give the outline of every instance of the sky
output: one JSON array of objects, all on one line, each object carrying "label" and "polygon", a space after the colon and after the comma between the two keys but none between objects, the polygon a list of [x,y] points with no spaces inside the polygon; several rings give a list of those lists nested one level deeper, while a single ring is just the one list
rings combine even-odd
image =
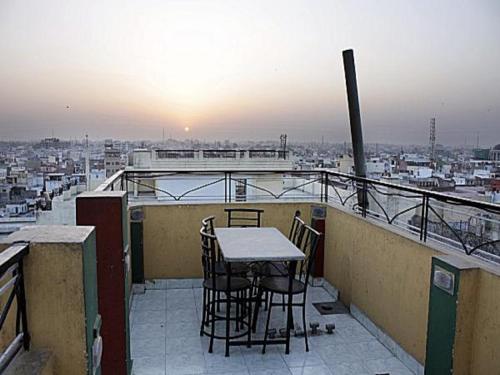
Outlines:
[{"label": "sky", "polygon": [[290,141],[313,141],[342,142],[351,140],[341,51],[352,48],[355,54],[364,138],[366,143],[427,144],[429,137],[429,118],[436,117],[437,142],[450,145],[475,144],[478,136],[482,147],[500,143],[500,1],[424,0],[420,1],[250,0],[204,1],[184,0],[0,0],[0,140],[33,140],[53,135],[66,139],[82,139],[87,133],[91,139],[160,139],[166,137],[207,140],[278,140],[280,134],[287,133]]}]

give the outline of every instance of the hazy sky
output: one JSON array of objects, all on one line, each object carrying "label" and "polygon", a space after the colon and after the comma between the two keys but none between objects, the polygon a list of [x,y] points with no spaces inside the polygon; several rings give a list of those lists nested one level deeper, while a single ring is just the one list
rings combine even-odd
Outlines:
[{"label": "hazy sky", "polygon": [[164,128],[166,136],[206,139],[278,139],[280,133],[288,133],[291,141],[322,139],[340,143],[350,138],[341,51],[351,47],[355,51],[365,142],[428,143],[429,117],[436,117],[437,142],[449,144],[475,143],[478,131],[482,145],[500,144],[500,1],[402,1],[267,0],[257,1],[79,0],[0,0],[0,139],[35,139],[53,134],[62,138],[81,138],[88,132],[90,138],[160,139]]}]

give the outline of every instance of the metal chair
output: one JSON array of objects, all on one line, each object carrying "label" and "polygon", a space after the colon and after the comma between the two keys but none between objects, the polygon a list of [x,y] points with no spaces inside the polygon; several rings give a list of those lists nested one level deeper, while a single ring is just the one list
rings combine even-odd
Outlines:
[{"label": "metal chair", "polygon": [[[226,265],[222,258],[219,248],[217,246],[216,252],[216,256],[215,273],[219,276],[224,276],[227,272]],[[246,277],[249,271],[249,266],[245,263],[235,263],[231,265],[231,269],[232,275],[243,277]],[[206,233],[213,235],[215,234],[214,230],[215,226],[214,224],[215,220],[215,216],[212,215],[201,220],[202,226]],[[220,303],[217,303],[217,311],[220,311]],[[217,293],[217,299],[220,299],[220,292]]]},{"label": "metal chair", "polygon": [[[263,264],[258,265],[254,265],[253,270],[255,276],[253,285],[255,286],[256,282],[258,278],[273,276],[288,276],[288,269],[287,265],[283,262],[268,262]],[[302,229],[305,224],[303,220],[300,217],[301,214],[299,210],[297,210],[294,215],[288,238],[294,245],[300,248],[301,243],[302,239]],[[266,293],[265,309],[267,309],[268,303],[268,299],[269,295]],[[285,309],[285,297],[283,294],[283,312]]]},{"label": "metal chair", "polygon": [[263,209],[243,208],[227,208],[224,210],[227,214],[227,227],[261,227],[261,217],[264,211]]},{"label": "metal chair", "polygon": [[[301,213],[297,210],[294,215],[288,238],[294,245],[300,248],[302,239],[302,229],[305,223],[300,217]],[[269,262],[262,265],[260,269],[260,276],[284,276],[288,275],[288,268],[284,262]]]},{"label": "metal chair", "polygon": [[[202,219],[202,227],[205,228],[206,233],[213,235],[215,234],[214,230],[215,226],[214,224],[215,220],[215,216],[214,215]],[[232,274],[235,275],[245,276],[248,272],[248,266],[244,263],[233,263],[232,266]],[[222,256],[218,248],[217,249],[217,254],[216,273],[219,275],[226,275],[226,267],[223,261]]]},{"label": "metal chair", "polygon": [[[303,295],[302,302],[297,302],[292,301],[291,305],[302,307],[302,317],[305,341],[306,351],[309,351],[306,324],[305,312],[308,284],[310,275],[313,268],[318,242],[321,234],[307,225],[303,225],[300,233],[297,235],[301,237],[300,249],[305,253],[305,259],[298,264],[297,270],[289,270],[289,272],[295,272],[292,284],[292,295]],[[289,276],[269,276],[261,279],[258,288],[258,295],[257,300],[265,292],[270,292],[270,300],[267,318],[262,352],[265,353],[272,307],[275,306],[283,306],[285,301],[278,303],[273,301],[274,294],[280,294],[284,296],[288,295],[289,280]],[[254,318],[254,326],[256,321],[257,315]]]},{"label": "metal chair", "polygon": [[[202,261],[204,279],[203,284],[203,308],[202,319],[200,327],[200,336],[206,335],[210,337],[209,350],[211,354],[213,350],[213,343],[214,339],[222,339],[226,341],[226,356],[229,356],[229,340],[248,335],[248,341],[251,341],[251,300],[250,296],[251,290],[251,284],[249,280],[245,278],[236,276],[230,278],[230,288],[228,294],[228,276],[224,276],[218,275],[215,269],[217,261],[216,246],[216,237],[209,233],[209,227],[202,225],[200,231],[201,239]],[[230,335],[230,321],[235,321],[237,328],[240,325],[246,325],[249,329],[242,334]],[[226,335],[215,334],[215,323],[218,321],[226,321]],[[226,312],[225,316],[217,315],[216,310],[216,303],[226,303]],[[246,307],[248,322],[244,321],[245,314],[239,315],[239,307],[245,304],[249,304]],[[229,306],[232,302],[236,304],[236,313],[233,317],[229,316]],[[210,332],[204,328],[210,324]],[[221,294],[225,294],[225,298],[220,297]],[[236,293],[235,297],[231,294]]]}]

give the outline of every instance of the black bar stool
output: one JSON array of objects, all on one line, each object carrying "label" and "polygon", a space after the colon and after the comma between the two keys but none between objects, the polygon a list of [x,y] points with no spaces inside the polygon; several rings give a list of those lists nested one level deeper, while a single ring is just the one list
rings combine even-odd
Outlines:
[{"label": "black bar stool", "polygon": [[[240,276],[236,276],[228,278],[227,274],[222,276],[216,272],[217,257],[216,252],[216,238],[213,234],[207,233],[207,226],[202,226],[200,232],[201,238],[202,260],[204,277],[203,288],[203,307],[202,320],[200,328],[200,336],[206,335],[210,337],[209,354],[213,352],[213,343],[214,339],[221,339],[226,341],[226,356],[229,356],[229,344],[230,340],[246,336],[251,340],[251,284],[249,280]],[[240,325],[247,328],[245,332],[231,335],[229,324],[230,320],[236,322],[236,331]],[[226,321],[226,334],[216,334],[215,327],[217,321]],[[218,303],[226,304],[226,315],[218,315],[216,309]],[[230,310],[230,304],[236,304],[236,314],[232,317],[227,314]],[[239,315],[239,307],[247,313]],[[210,325],[210,330],[205,329]],[[245,322],[245,315],[247,319]]]}]

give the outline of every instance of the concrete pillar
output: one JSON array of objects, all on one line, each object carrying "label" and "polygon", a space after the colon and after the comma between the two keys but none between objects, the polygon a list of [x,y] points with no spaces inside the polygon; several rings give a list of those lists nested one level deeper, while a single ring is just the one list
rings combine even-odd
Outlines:
[{"label": "concrete pillar", "polygon": [[[94,342],[94,325],[98,320],[96,265],[95,250],[96,240],[94,228],[87,226],[54,226],[28,226],[10,235],[0,243],[1,252],[9,247],[13,242],[22,241],[29,243],[29,253],[24,260],[24,269],[28,328],[31,338],[31,351],[46,350],[52,353],[54,374],[92,374],[93,361],[92,350]],[[1,341],[10,336],[6,331],[15,329],[14,310],[9,313],[11,321],[7,320],[2,330]]]},{"label": "concrete pillar", "polygon": [[102,317],[102,334],[105,345],[102,362],[102,375],[121,375],[130,374],[132,365],[130,355],[129,322],[129,308],[131,284],[130,272],[129,229],[127,210],[126,192],[122,191],[88,192],[76,197],[76,221],[78,225],[95,225],[96,237],[97,276],[99,296],[99,310]]}]

